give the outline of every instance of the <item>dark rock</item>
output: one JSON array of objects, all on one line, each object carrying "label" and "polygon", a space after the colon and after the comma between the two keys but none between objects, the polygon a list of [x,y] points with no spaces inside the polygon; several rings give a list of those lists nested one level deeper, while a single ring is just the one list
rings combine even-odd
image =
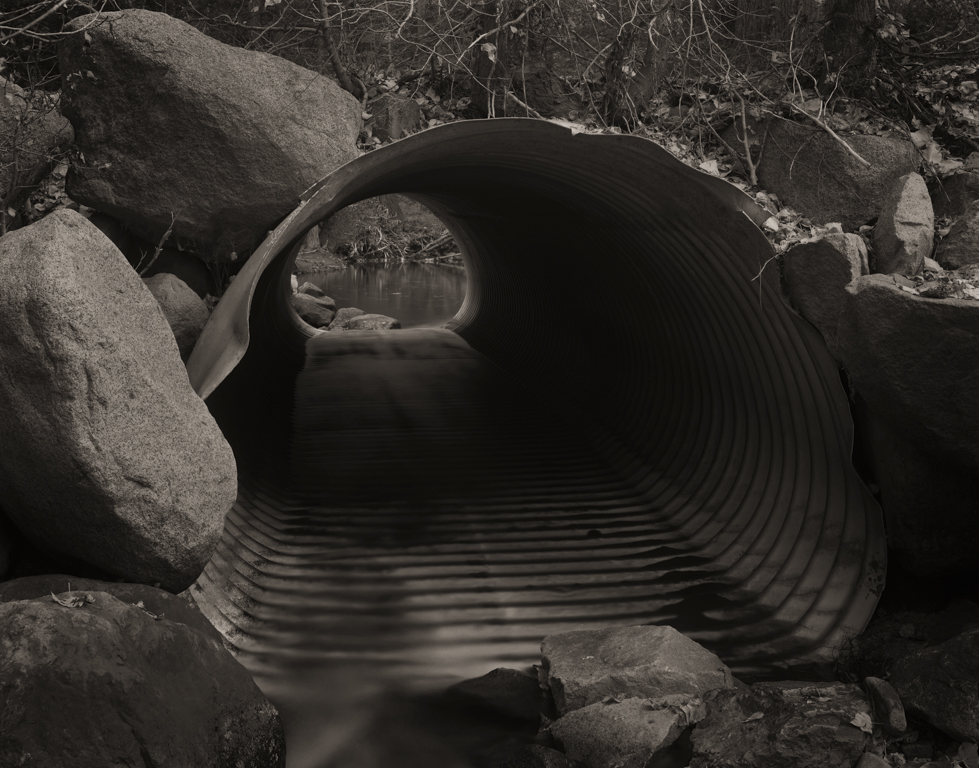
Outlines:
[{"label": "dark rock", "polygon": [[979,355],[979,302],[955,299],[937,300],[921,298],[897,288],[890,276],[870,275],[855,279],[847,289],[847,297],[837,330],[840,355],[854,385],[875,413],[901,428],[912,441],[919,441],[922,449],[979,469],[979,411],[971,406],[979,397],[974,361]]},{"label": "dark rock", "polygon": [[174,337],[153,297],[114,246],[80,214],[60,209],[30,226],[8,234],[0,242],[0,368],[17,374],[0,378],[0,497],[9,519],[40,549],[74,556],[127,580],[160,584],[176,593],[195,580],[212,554],[237,491],[235,457],[204,404],[190,386]]},{"label": "dark rock", "polygon": [[[0,76],[0,188],[7,207],[17,209],[49,172],[51,155],[69,146],[73,137],[71,126],[59,112],[56,98],[40,91],[33,97],[23,89]],[[14,190],[14,197],[7,199],[7,193]],[[6,211],[0,211],[0,215],[7,216]]]},{"label": "dark rock", "polygon": [[538,722],[541,714],[549,714],[552,706],[537,677],[512,669],[498,668],[479,678],[464,681],[451,687],[447,693],[483,705],[517,718],[526,719]]},{"label": "dark rock", "polygon": [[502,764],[501,768],[572,768],[569,760],[564,754],[556,750],[540,745],[535,744],[524,746]]},{"label": "dark rock", "polygon": [[644,768],[654,756],[670,747],[685,729],[704,715],[703,702],[698,698],[686,694],[660,698],[631,698],[609,697],[605,700],[567,713],[551,725],[550,731],[559,746],[573,763],[586,765],[590,768]]},{"label": "dark rock", "polygon": [[935,217],[955,219],[963,215],[971,204],[979,200],[979,172],[967,171],[942,178],[929,183]]},{"label": "dark rock", "polygon": [[314,284],[309,282],[305,282],[297,288],[297,292],[305,294],[319,299],[327,298],[329,302],[333,304],[332,309],[336,310],[335,302],[328,298],[323,290]]},{"label": "dark rock", "polygon": [[875,272],[912,275],[920,272],[924,258],[931,256],[934,238],[934,212],[924,179],[918,173],[910,173],[899,178],[883,203],[873,235],[875,250],[873,265]]},{"label": "dark rock", "polygon": [[974,628],[941,643],[905,657],[896,663],[891,672],[890,681],[900,697],[908,713],[915,715],[952,738],[973,743],[979,742],[979,690],[976,683],[979,678],[979,629]]},{"label": "dark rock", "polygon": [[292,306],[303,321],[315,328],[322,328],[330,325],[336,315],[335,304],[331,300],[325,301],[303,293],[295,293],[292,297]]},{"label": "dark rock", "polygon": [[104,592],[129,605],[143,604],[143,608],[155,615],[191,628],[219,642],[223,642],[223,637],[194,604],[185,598],[148,585],[117,582],[108,582],[60,574],[47,574],[36,576],[20,578],[0,583],[0,604],[16,601],[47,598],[52,594],[87,592]]},{"label": "dark rock", "polygon": [[159,304],[174,335],[183,361],[188,359],[201,332],[209,319],[209,312],[207,306],[195,292],[176,276],[164,272],[144,280],[145,284]]},{"label": "dark rock", "polygon": [[245,669],[215,639],[165,618],[159,619],[102,591],[60,593],[60,600],[76,599],[81,607],[64,607],[51,597],[0,604],[0,730],[0,765],[71,766],[75,768],[103,768],[107,766],[212,766],[216,768],[281,768],[286,764],[282,724],[274,707],[265,699]]},{"label": "dark rock", "polygon": [[16,540],[13,527],[0,510],[0,581],[4,578],[11,568],[12,562],[11,554]]},{"label": "dark rock", "polygon": [[884,515],[889,547],[902,566],[910,572],[922,576],[954,577],[976,569],[974,541],[979,540],[979,517],[974,513],[979,506],[979,477],[971,467],[925,450],[916,439],[909,437],[903,424],[884,419],[869,411],[862,418],[861,435],[871,463],[875,482],[880,487],[880,501]]},{"label": "dark rock", "polygon": [[901,753],[909,760],[930,760],[934,754],[934,747],[932,743],[928,741],[918,741],[900,745]]},{"label": "dark rock", "polygon": [[880,724],[885,733],[894,736],[899,736],[907,730],[907,721],[903,705],[899,696],[890,683],[878,677],[867,677],[864,681],[864,686],[869,696],[874,714],[874,721]]},{"label": "dark rock", "polygon": [[835,348],[838,317],[846,297],[844,288],[855,278],[868,273],[866,245],[860,236],[852,234],[832,234],[813,242],[800,244],[786,252],[783,259],[783,274],[792,304],[804,317],[818,329],[831,350]]},{"label": "dark rock", "polygon": [[350,307],[345,307],[338,310],[334,319],[327,329],[328,331],[343,330],[347,322],[354,317],[361,316],[365,314],[361,309]]},{"label": "dark rock", "polygon": [[871,752],[865,752],[860,758],[856,765],[856,768],[893,768],[893,766],[885,759]]},{"label": "dark rock", "polygon": [[63,112],[75,128],[76,144],[85,162],[68,173],[67,190],[71,198],[114,216],[147,241],[157,243],[173,221],[170,245],[193,251],[212,261],[226,261],[250,253],[279,221],[296,207],[303,191],[332,170],[357,156],[355,145],[361,122],[361,105],[332,80],[273,56],[224,45],[170,16],[138,9],[111,13],[77,18],[68,23],[67,31],[85,29],[87,34],[67,35],[62,45]]},{"label": "dark rock", "polygon": [[351,318],[344,322],[340,328],[344,330],[377,330],[400,329],[401,325],[399,321],[393,318],[379,314],[362,314]]},{"label": "dark rock", "polygon": [[773,120],[768,126],[757,171],[760,185],[775,194],[786,204],[818,223],[841,222],[845,230],[853,230],[877,216],[887,195],[900,177],[916,170],[919,160],[916,150],[909,140],[868,135],[848,135],[843,137],[852,148],[870,163],[870,167],[863,166],[835,139],[819,129],[784,120]]},{"label": "dark rock", "polygon": [[829,766],[853,766],[871,743],[871,735],[850,722],[859,714],[870,721],[870,704],[857,686],[840,683],[785,683],[756,683],[748,691],[720,690],[705,695],[708,716],[696,725],[692,735],[693,755],[689,768],[825,768]]},{"label": "dark rock", "polygon": [[368,123],[373,135],[383,141],[397,140],[417,131],[421,128],[422,115],[418,104],[412,99],[392,94],[384,94],[375,99],[370,105],[371,117]]},{"label": "dark rock", "polygon": [[542,643],[543,666],[557,711],[560,715],[601,701],[609,696],[660,697],[672,694],[698,695],[708,690],[734,686],[735,682],[729,670],[716,656],[669,626],[638,626],[600,630],[574,631],[547,636]]},{"label": "dark rock", "polygon": [[979,263],[979,200],[970,205],[960,217],[954,221],[946,238],[939,243],[936,259],[942,267],[946,269],[955,270],[967,265]]}]

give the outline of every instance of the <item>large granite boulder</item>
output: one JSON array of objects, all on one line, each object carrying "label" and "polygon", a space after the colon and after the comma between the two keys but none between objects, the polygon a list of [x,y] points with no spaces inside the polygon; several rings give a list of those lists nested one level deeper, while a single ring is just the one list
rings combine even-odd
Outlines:
[{"label": "large granite boulder", "polygon": [[924,179],[918,173],[910,173],[899,178],[884,201],[873,235],[875,249],[874,272],[912,275],[921,271],[924,259],[931,256],[934,238],[934,214],[930,196]]},{"label": "large granite boulder", "polygon": [[788,250],[783,256],[782,273],[792,304],[802,316],[816,327],[831,350],[835,348],[839,314],[846,299],[845,288],[852,280],[869,272],[866,246],[860,235],[839,233],[828,235],[818,240],[800,244]]},{"label": "large granite boulder", "polygon": [[974,362],[979,358],[979,302],[960,299],[928,299],[903,291],[890,275],[870,275],[857,278],[846,288],[847,298],[838,323],[838,348],[851,380],[873,411],[893,424],[899,424],[908,438],[918,442],[922,449],[979,469],[979,393],[979,373]]},{"label": "large granite boulder", "polygon": [[873,471],[874,481],[880,490],[880,502],[885,518],[888,544],[897,561],[909,572],[925,577],[955,578],[977,570],[975,543],[979,538],[979,474],[971,467],[922,449],[921,443],[906,433],[902,423],[885,420],[867,409],[859,418],[862,440]]},{"label": "large granite boulder", "polygon": [[979,629],[972,629],[943,642],[910,655],[898,661],[891,671],[890,681],[900,696],[906,710],[954,739],[974,743],[979,742],[979,641]]},{"label": "large granite boulder", "polygon": [[974,362],[979,356],[979,303],[970,300],[922,298],[903,289],[892,275],[870,275],[857,278],[846,288],[846,301],[839,317],[836,352],[870,412],[863,430],[871,451],[887,525],[888,541],[911,571],[921,575],[949,574],[974,568],[974,549],[969,534],[979,535],[975,506],[979,499],[979,408],[979,373]]},{"label": "large granite boulder", "polygon": [[698,695],[708,690],[735,686],[736,682],[727,666],[714,654],[669,626],[635,626],[609,629],[565,632],[546,637],[542,644],[543,668],[559,715],[605,700],[608,696],[661,697],[675,694]]},{"label": "large granite boulder", "polygon": [[214,768],[281,768],[286,764],[282,724],[275,708],[266,700],[245,669],[212,637],[100,591],[71,592],[0,604],[0,766],[70,766],[74,768],[104,768],[108,766],[208,766]]},{"label": "large granite boulder", "polygon": [[167,273],[159,273],[149,278],[144,278],[144,282],[160,306],[175,337],[182,359],[187,361],[201,333],[209,318],[209,312],[206,304],[188,285],[174,275]]},{"label": "large granite boulder", "polygon": [[827,768],[831,766],[854,766],[871,742],[872,717],[870,703],[858,686],[840,683],[781,682],[755,684],[748,691],[720,690],[706,695],[708,716],[698,723],[692,734],[693,752],[690,768]]},{"label": "large granite boulder", "polygon": [[179,592],[195,580],[212,554],[237,491],[235,457],[203,402],[191,388],[173,334],[153,297],[116,248],[80,214],[64,209],[0,239],[0,370],[8,372],[0,380],[0,498],[8,518],[40,549],[81,559],[126,580],[160,584],[166,589]]},{"label": "large granite boulder", "polygon": [[843,137],[852,148],[870,163],[869,167],[862,165],[835,139],[818,128],[783,120],[773,120],[767,126],[757,172],[760,185],[776,194],[786,204],[818,223],[841,222],[845,230],[852,230],[877,217],[885,199],[899,178],[917,169],[919,157],[912,143],[904,139],[865,135],[848,135]]},{"label": "large granite boulder", "polygon": [[[0,77],[0,196],[4,197],[7,209],[17,209],[50,170],[52,154],[68,147],[73,137],[71,126],[58,111],[57,100],[48,94],[37,93],[33,96],[5,78]],[[0,216],[9,216],[6,210],[0,212]]]},{"label": "large granite boulder", "polygon": [[249,254],[275,225],[298,205],[301,193],[320,178],[357,155],[355,143],[361,124],[361,104],[332,80],[277,57],[223,45],[190,26],[163,14],[136,9],[74,19],[66,29],[87,32],[65,37],[60,54],[64,96],[61,110],[75,128],[76,144],[83,159],[67,176],[67,192],[73,199],[111,214],[149,242],[156,243],[173,223],[169,244],[194,251],[215,262]]}]

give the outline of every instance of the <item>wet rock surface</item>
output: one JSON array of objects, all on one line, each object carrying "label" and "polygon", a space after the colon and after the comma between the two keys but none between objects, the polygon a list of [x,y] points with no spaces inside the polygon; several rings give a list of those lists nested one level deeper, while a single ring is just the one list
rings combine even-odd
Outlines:
[{"label": "wet rock surface", "polygon": [[332,330],[386,330],[401,329],[400,321],[385,315],[379,314],[362,314],[353,317],[347,320],[341,325]]},{"label": "wet rock surface", "polygon": [[216,768],[280,768],[285,765],[284,733],[277,711],[264,697],[243,667],[214,639],[184,625],[160,618],[101,591],[73,592],[0,604],[0,731],[0,764],[7,766],[32,765],[65,765],[68,754],[72,768],[103,768],[109,765],[207,765]]},{"label": "wet rock surface", "polygon": [[304,293],[295,293],[292,298],[293,307],[301,319],[309,325],[315,328],[323,328],[329,326],[337,315],[335,302],[327,297],[320,298]]},{"label": "wet rock surface", "polygon": [[238,493],[233,453],[204,404],[191,389],[173,334],[153,297],[111,242],[78,213],[62,210],[2,238],[0,250],[0,366],[14,374],[0,381],[0,430],[5,435],[0,451],[0,496],[5,514],[40,549],[74,556],[127,580],[161,584],[172,592],[183,589],[196,579],[218,543],[225,515]]},{"label": "wet rock surface", "polygon": [[975,201],[953,222],[946,238],[941,242],[936,255],[936,260],[946,269],[954,270],[965,266],[979,264],[979,201]]}]

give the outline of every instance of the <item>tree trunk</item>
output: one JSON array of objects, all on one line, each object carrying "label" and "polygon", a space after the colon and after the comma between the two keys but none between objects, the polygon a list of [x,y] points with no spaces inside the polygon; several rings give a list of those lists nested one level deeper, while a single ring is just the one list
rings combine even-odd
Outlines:
[{"label": "tree trunk", "polygon": [[876,0],[829,0],[825,13],[826,24],[820,39],[826,65],[821,82],[824,95],[828,95],[838,84],[843,90],[856,91],[870,85],[876,73],[877,61],[877,49],[875,29],[876,11]]}]

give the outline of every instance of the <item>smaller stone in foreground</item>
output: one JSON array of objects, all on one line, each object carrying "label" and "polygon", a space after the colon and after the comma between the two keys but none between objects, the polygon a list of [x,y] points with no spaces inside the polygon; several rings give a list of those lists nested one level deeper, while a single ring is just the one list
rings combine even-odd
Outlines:
[{"label": "smaller stone in foreground", "polygon": [[869,702],[858,686],[839,683],[784,682],[756,684],[746,691],[722,690],[709,693],[705,698],[708,714],[695,728],[692,735],[693,753],[689,768],[823,768],[854,765],[871,742],[871,735],[853,723],[854,719],[869,727],[872,722]]},{"label": "smaller stone in foreground", "polygon": [[184,282],[174,275],[167,273],[160,273],[149,278],[144,278],[144,282],[159,304],[175,336],[182,359],[187,361],[209,317],[207,306],[201,298]]},{"label": "smaller stone in foreground", "polygon": [[676,695],[660,699],[607,697],[605,700],[568,713],[552,724],[549,731],[574,764],[586,765],[590,768],[644,768],[654,756],[670,747],[685,728],[704,716],[703,704],[699,698],[685,695]]},{"label": "smaller stone in foreground", "polygon": [[72,768],[104,768],[108,766],[208,766],[212,768],[283,768],[285,761],[284,733],[277,710],[266,700],[245,669],[215,639],[165,618],[156,618],[101,591],[74,592],[0,604],[0,662],[4,706],[0,708],[0,766],[68,766]]},{"label": "smaller stone in foreground", "polygon": [[890,675],[890,681],[902,700],[907,711],[921,718],[954,739],[975,743],[979,742],[979,694],[976,683],[979,678],[979,629],[971,629],[944,642],[905,657],[895,664]]},{"label": "smaller stone in foreground", "polygon": [[874,268],[877,273],[913,275],[920,271],[924,258],[931,256],[934,237],[934,214],[931,200],[924,180],[918,173],[909,173],[899,178],[884,201],[873,235],[875,250]]},{"label": "smaller stone in foreground", "polygon": [[658,697],[674,694],[698,695],[711,689],[733,687],[736,683],[730,671],[717,656],[669,626],[638,626],[600,630],[574,631],[548,636],[542,644],[543,664],[558,713],[563,714],[601,701],[609,696]]},{"label": "smaller stone in foreground", "polygon": [[863,682],[870,698],[875,716],[875,722],[880,723],[883,730],[890,735],[899,736],[907,730],[907,721],[903,705],[899,696],[891,684],[884,680],[876,677],[867,677]]}]

